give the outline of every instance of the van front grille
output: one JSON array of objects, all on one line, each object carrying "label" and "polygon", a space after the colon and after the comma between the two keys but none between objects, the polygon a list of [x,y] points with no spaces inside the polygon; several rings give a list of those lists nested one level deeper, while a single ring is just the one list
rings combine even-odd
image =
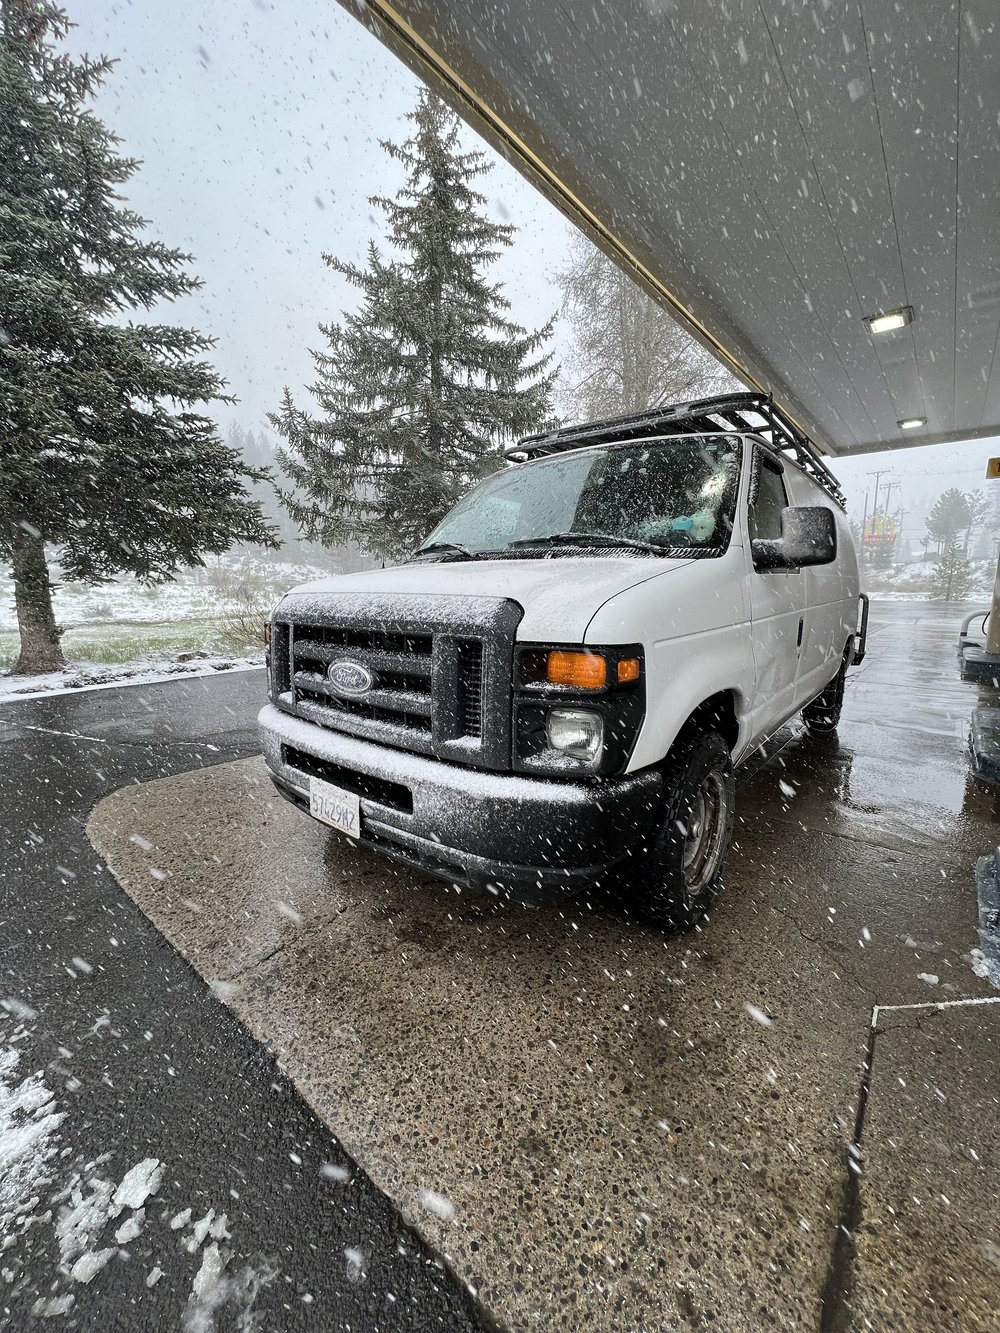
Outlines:
[{"label": "van front grille", "polygon": [[513,649],[521,608],[509,599],[451,595],[415,595],[312,590],[290,594],[273,616],[271,647],[271,689],[274,702],[308,722],[367,741],[470,766],[510,771],[511,692]]},{"label": "van front grille", "polygon": [[482,734],[483,710],[483,647],[481,641],[465,640],[460,645],[459,685],[460,713],[464,736],[479,738]]},{"label": "van front grille", "polygon": [[[433,728],[433,635],[405,634],[376,630],[295,625],[292,632],[292,682],[295,699],[307,701],[328,712],[385,723],[429,736]],[[360,697],[344,693],[329,677],[330,668],[340,661],[363,667],[372,677],[372,687]]]}]

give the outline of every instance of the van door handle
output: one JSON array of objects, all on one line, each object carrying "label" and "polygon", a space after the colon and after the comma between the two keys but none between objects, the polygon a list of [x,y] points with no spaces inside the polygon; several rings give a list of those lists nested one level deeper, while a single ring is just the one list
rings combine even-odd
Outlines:
[{"label": "van door handle", "polygon": [[800,617],[798,624],[797,641],[797,649],[801,648],[803,638],[804,618]]}]

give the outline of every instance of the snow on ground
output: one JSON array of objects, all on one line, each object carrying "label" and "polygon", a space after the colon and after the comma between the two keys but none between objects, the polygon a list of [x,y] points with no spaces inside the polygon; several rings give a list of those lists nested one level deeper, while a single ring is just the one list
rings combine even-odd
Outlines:
[{"label": "snow on ground", "polygon": [[133,1210],[141,1209],[150,1195],[158,1191],[163,1175],[163,1166],[157,1159],[147,1158],[129,1170],[119,1185],[112,1201],[111,1217],[116,1217],[127,1207]]},{"label": "snow on ground", "polygon": [[[18,1078],[21,1052],[12,1044],[0,1049],[0,1248],[2,1252],[28,1229],[41,1192],[52,1183],[52,1160],[58,1154],[57,1132],[66,1115],[57,1111],[54,1095],[37,1071]],[[12,1034],[14,1040],[23,1035],[23,1029]]]},{"label": "snow on ground", "polygon": [[56,619],[66,632],[61,643],[70,665],[64,671],[44,676],[10,678],[6,673],[16,660],[19,647],[12,581],[9,570],[0,565],[0,700],[56,691],[88,689],[115,683],[147,683],[180,675],[191,675],[262,664],[262,626],[272,605],[284,591],[330,572],[315,565],[264,560],[255,555],[234,552],[215,558],[203,569],[183,571],[174,582],[155,588],[143,588],[133,579],[120,579],[93,589],[79,584],[58,585],[54,596]]},{"label": "snow on ground", "polygon": [[[240,581],[249,580],[262,583],[277,595],[298,584],[327,576],[331,571],[312,564],[286,563],[233,551],[217,557],[208,557],[206,567],[181,571],[173,582],[145,588],[132,578],[123,577],[98,587],[66,583],[58,585],[54,597],[55,616],[60,625],[73,626],[129,622],[143,624],[209,620],[218,615]],[[13,582],[8,567],[0,565],[0,632],[17,630]],[[53,571],[53,578],[58,584],[58,571]]]},{"label": "snow on ground", "polygon": [[0,675],[0,703],[43,695],[72,693],[125,685],[151,684],[183,677],[193,677],[239,670],[255,669],[263,666],[263,653],[230,657],[198,655],[185,662],[169,658],[148,658],[113,666],[90,663],[74,663],[63,672],[32,676]]},{"label": "snow on ground", "polygon": [[[15,998],[0,1002],[7,1018],[0,1028],[0,1279],[15,1295],[27,1274],[21,1244],[29,1232],[51,1227],[60,1257],[42,1283],[50,1294],[37,1300],[31,1313],[37,1318],[54,1319],[72,1313],[78,1287],[93,1282],[118,1262],[134,1261],[150,1266],[145,1283],[151,1289],[166,1272],[183,1273],[191,1286],[180,1325],[185,1333],[215,1333],[226,1306],[238,1328],[255,1327],[252,1310],[260,1289],[276,1280],[278,1269],[269,1259],[237,1266],[226,1241],[231,1239],[227,1216],[212,1209],[192,1225],[190,1206],[169,1220],[179,1200],[168,1200],[157,1217],[147,1216],[147,1204],[160,1193],[167,1167],[153,1156],[134,1163],[117,1182],[110,1151],[90,1162],[76,1157],[61,1135],[69,1112],[59,1108],[57,1097],[38,1071],[24,1072],[22,1046],[31,1034],[26,1026],[38,1016]],[[109,1298],[114,1296],[114,1271],[107,1277]]]},{"label": "snow on ground", "polygon": [[[935,574],[935,564],[931,561],[916,560],[882,570],[869,567],[863,570],[861,578],[862,589],[878,600],[922,601],[932,599],[931,584]],[[964,601],[981,601],[988,606],[992,592],[996,567],[994,560],[972,560],[971,565],[971,580]]]}]

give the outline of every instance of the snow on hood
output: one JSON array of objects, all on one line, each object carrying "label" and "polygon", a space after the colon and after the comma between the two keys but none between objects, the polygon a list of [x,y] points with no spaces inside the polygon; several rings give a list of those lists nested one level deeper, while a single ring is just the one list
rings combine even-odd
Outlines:
[{"label": "snow on hood", "polygon": [[598,608],[617,593],[690,564],[691,560],[652,556],[639,557],[615,555],[595,557],[564,557],[467,562],[419,563],[322,579],[293,588],[288,596],[351,593],[462,597],[467,596],[500,597],[515,600],[525,612],[516,636],[523,641],[549,640],[583,643],[588,625]]}]

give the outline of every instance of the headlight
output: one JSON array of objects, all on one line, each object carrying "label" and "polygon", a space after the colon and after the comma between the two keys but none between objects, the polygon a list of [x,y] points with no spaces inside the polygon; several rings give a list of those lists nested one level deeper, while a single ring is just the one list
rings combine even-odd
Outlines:
[{"label": "headlight", "polygon": [[587,710],[567,708],[554,708],[548,711],[546,722],[546,740],[551,749],[588,763],[596,767],[601,757],[604,737],[604,721],[601,714]]},{"label": "headlight", "polygon": [[589,646],[572,644],[532,643],[515,644],[513,670],[512,765],[515,771],[565,778],[575,774],[577,780],[615,776],[625,772],[645,714],[644,654],[642,644],[634,643]]}]

